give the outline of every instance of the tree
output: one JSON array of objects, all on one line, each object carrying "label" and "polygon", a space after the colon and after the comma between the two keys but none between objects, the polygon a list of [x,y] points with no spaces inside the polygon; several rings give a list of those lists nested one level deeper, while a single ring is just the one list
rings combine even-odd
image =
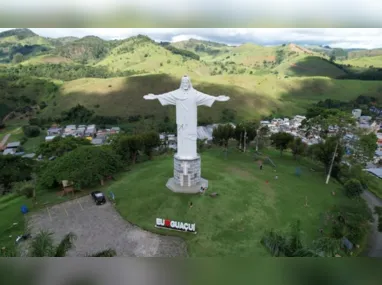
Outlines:
[{"label": "tree", "polygon": [[377,149],[377,137],[375,133],[371,133],[366,135],[361,135],[359,139],[356,143],[356,150],[355,155],[358,159],[360,162],[364,162],[372,160],[374,156]]},{"label": "tree", "polygon": [[61,137],[55,137],[52,141],[46,142],[41,143],[36,153],[39,155],[42,155],[46,157],[57,156],[61,156],[68,152],[72,151],[77,148],[81,146],[90,146],[91,142],[88,140],[84,138],[78,138],[70,136],[65,138]]},{"label": "tree", "polygon": [[260,147],[261,149],[269,144],[269,140],[268,133],[269,135],[269,130],[268,126],[263,126],[258,129],[256,139],[256,151],[258,151]]},{"label": "tree", "polygon": [[197,139],[197,149],[198,153],[202,153],[206,144],[207,139]]},{"label": "tree", "polygon": [[294,139],[294,140],[289,143],[289,147],[291,150],[294,158],[296,161],[298,156],[303,154],[306,152],[307,146],[305,143],[303,143],[301,138],[298,137]]},{"label": "tree", "polygon": [[316,116],[310,119],[306,122],[306,126],[309,132],[312,131],[319,131],[322,138],[327,138],[330,134],[330,138],[334,138],[335,145],[330,164],[328,169],[326,165],[325,166],[327,169],[327,173],[326,184],[328,184],[336,158],[339,154],[339,150],[342,150],[343,138],[346,132],[352,129],[355,125],[355,120],[352,115],[346,112],[336,109],[326,109]]},{"label": "tree", "polygon": [[335,52],[333,51],[330,56],[330,60],[329,58],[330,62],[334,62],[336,59]]},{"label": "tree", "polygon": [[36,137],[40,135],[40,128],[38,126],[34,126],[26,125],[27,126],[23,126],[23,131],[25,136],[28,137]]},{"label": "tree", "polygon": [[143,142],[144,142],[143,136],[139,134],[129,135],[123,134],[121,134],[117,136],[114,136],[111,143],[112,147],[116,152],[118,154],[122,157],[123,160],[127,160],[130,159],[133,164],[135,164],[137,158],[138,152],[144,148]]},{"label": "tree", "polygon": [[280,150],[280,155],[282,155],[283,151],[287,148],[290,142],[293,141],[294,137],[290,134],[284,132],[280,132],[271,135],[270,140],[272,141],[272,145],[275,146],[276,149]]},{"label": "tree", "polygon": [[62,112],[62,121],[65,122],[69,122],[77,124],[84,124],[90,122],[94,114],[94,112],[79,104],[66,111]]},{"label": "tree", "polygon": [[257,134],[257,130],[258,124],[255,122],[242,122],[235,126],[236,127],[234,131],[234,136],[237,141],[238,141],[238,145],[241,150],[245,151],[248,144],[249,143],[254,140]]},{"label": "tree", "polygon": [[235,129],[234,128],[231,124],[226,124],[224,125],[219,125],[215,128],[214,128],[212,136],[213,136],[213,142],[221,146],[224,146],[227,152],[229,139],[233,138]]},{"label": "tree", "polygon": [[337,139],[334,137],[329,137],[331,138],[327,138],[325,142],[322,142],[316,145],[314,148],[315,151],[314,156],[324,165],[325,169],[325,173],[329,175],[331,166],[336,169],[335,173],[337,174],[338,173],[339,165],[342,159],[343,152],[343,148],[340,144],[339,146]]},{"label": "tree", "polygon": [[148,154],[149,159],[152,160],[153,154],[153,149],[160,146],[161,145],[161,141],[158,133],[151,131],[153,132],[148,132],[143,134],[142,136],[144,151],[147,156]]},{"label": "tree", "polygon": [[363,188],[359,180],[355,179],[349,179],[344,185],[346,193],[347,196],[351,198],[358,197],[362,194],[363,190]]},{"label": "tree", "polygon": [[64,180],[73,181],[76,188],[78,189],[95,185],[101,181],[105,177],[111,176],[119,171],[123,167],[120,157],[112,151],[114,150],[105,147],[82,146],[70,152],[69,152],[53,161],[48,162],[46,166],[41,170],[38,179],[38,185],[42,188],[53,188]]},{"label": "tree", "polygon": [[65,257],[67,252],[74,247],[74,242],[77,236],[73,233],[69,233],[61,240],[59,244],[55,246],[53,241],[52,232],[44,231],[40,231],[33,239],[30,246],[30,257]]},{"label": "tree", "polygon": [[23,195],[27,198],[31,198],[34,197],[35,191],[35,186],[33,182],[34,181],[21,181],[19,182],[14,182],[12,185],[12,190],[13,192],[18,194],[19,195]]},{"label": "tree", "polygon": [[227,109],[227,108],[222,111],[222,115],[221,119],[222,123],[232,123],[236,121],[236,111],[231,109]]},{"label": "tree", "polygon": [[0,155],[0,185],[2,185],[5,191],[9,191],[11,187],[12,183],[30,180],[35,162],[33,160],[25,158],[18,156],[4,155],[6,156]]},{"label": "tree", "polygon": [[24,58],[23,54],[19,53],[15,53],[17,54],[14,54],[12,59],[12,63],[17,64],[23,61],[24,59]]}]

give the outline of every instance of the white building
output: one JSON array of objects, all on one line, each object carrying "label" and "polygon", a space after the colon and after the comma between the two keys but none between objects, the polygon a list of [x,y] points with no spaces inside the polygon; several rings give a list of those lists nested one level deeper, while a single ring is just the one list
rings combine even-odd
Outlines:
[{"label": "white building", "polygon": [[362,113],[362,110],[360,109],[355,109],[351,111],[353,112],[352,113],[353,117],[357,119],[361,117]]},{"label": "white building", "polygon": [[54,135],[52,136],[46,136],[45,139],[46,142],[52,141],[56,136]]}]

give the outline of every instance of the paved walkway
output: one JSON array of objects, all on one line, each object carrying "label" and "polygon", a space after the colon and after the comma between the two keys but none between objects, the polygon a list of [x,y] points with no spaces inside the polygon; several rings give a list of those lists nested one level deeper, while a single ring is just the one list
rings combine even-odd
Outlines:
[{"label": "paved walkway", "polygon": [[[146,231],[125,221],[119,214],[110,202],[97,207],[90,196],[84,197],[50,207],[35,213],[31,213],[27,220],[31,230],[32,236],[42,229],[50,231],[54,233],[55,242],[58,243],[67,233],[72,232],[76,234],[75,248],[69,251],[67,256],[85,256],[105,249],[112,248],[116,250],[118,256],[139,257],[180,257],[187,256],[187,250],[186,245],[183,239],[177,237],[163,236]],[[155,221],[152,221],[154,227]]]},{"label": "paved walkway", "polygon": [[6,148],[5,147],[10,136],[10,134],[6,134],[3,138],[1,142],[0,143],[0,149]]},{"label": "paved walkway", "polygon": [[367,203],[373,214],[374,220],[373,225],[372,223],[372,228],[369,239],[367,248],[365,248],[363,255],[365,255],[369,257],[382,257],[382,233],[378,231],[378,215],[374,213],[374,206],[378,206],[382,207],[382,200],[369,191],[365,191],[361,196]]}]

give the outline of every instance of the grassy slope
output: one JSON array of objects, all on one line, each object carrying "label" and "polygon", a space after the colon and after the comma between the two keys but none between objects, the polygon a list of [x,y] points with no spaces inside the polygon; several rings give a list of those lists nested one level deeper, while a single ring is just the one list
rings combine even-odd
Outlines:
[{"label": "grassy slope", "polygon": [[307,56],[302,54],[292,58],[288,59],[283,62],[277,67],[274,69],[281,73],[290,76],[303,76],[307,77],[314,76],[324,76],[334,78],[341,75],[345,74],[344,72],[334,65],[327,61],[319,57],[313,56]]},{"label": "grassy slope", "polygon": [[[361,82],[353,80],[334,80],[322,77],[302,78],[280,78],[275,75],[260,76],[248,75],[222,75],[206,77],[192,77],[194,87],[203,92],[213,95],[219,95],[224,94],[232,98],[228,103],[214,105],[211,109],[201,108],[199,112],[200,116],[210,116],[215,120],[219,120],[221,112],[225,107],[236,110],[239,117],[246,118],[254,118],[274,112],[285,115],[293,115],[297,113],[304,113],[307,105],[327,98],[343,100],[351,100],[362,94],[368,94],[381,98],[380,82],[365,81]],[[143,75],[125,78],[115,78],[103,79],[85,78],[64,83],[61,90],[61,96],[55,97],[56,107],[50,102],[49,106],[42,111],[43,116],[54,116],[80,103],[102,115],[111,115],[125,117],[138,114],[154,114],[160,117],[173,113],[172,107],[161,107],[157,101],[144,101],[142,96],[149,93],[159,94],[179,88],[180,76],[172,77],[165,75]],[[100,108],[94,108],[98,103]]]},{"label": "grassy slope", "polygon": [[365,50],[353,51],[348,53],[348,57],[349,59],[365,57],[369,57],[378,56],[382,55],[382,49],[380,48],[378,49]]},{"label": "grassy slope", "polygon": [[382,66],[382,55],[378,56],[367,56],[351,59],[343,61],[340,62],[344,64],[349,64],[355,66],[363,67],[367,67],[372,66],[381,68]]},{"label": "grassy slope", "polygon": [[120,70],[122,71],[127,70],[146,71],[152,73],[156,73],[181,74],[186,73],[192,75],[204,76],[209,74],[209,67],[205,64],[197,60],[189,59],[184,60],[182,56],[174,54],[166,49],[149,41],[140,41],[128,40],[112,50],[109,55],[98,63],[97,66],[106,66],[111,70],[115,71]]},{"label": "grassy slope", "polygon": [[[343,204],[350,201],[338,190],[339,186],[332,181],[328,186],[324,185],[324,177],[322,173],[309,171],[310,165],[302,166],[302,176],[297,178],[294,174],[295,168],[298,164],[288,155],[280,159],[278,152],[270,152],[271,156],[277,166],[277,173],[269,166],[265,166],[263,171],[259,170],[257,165],[250,154],[244,155],[233,150],[229,153],[227,161],[220,149],[214,149],[202,154],[203,167],[202,176],[209,180],[209,193],[217,192],[221,195],[214,199],[207,196],[192,196],[172,193],[165,186],[167,180],[172,174],[172,157],[159,158],[152,162],[139,165],[108,188],[116,195],[117,207],[122,216],[133,223],[151,231],[167,234],[179,235],[185,238],[188,244],[190,255],[195,257],[216,256],[264,256],[268,255],[259,242],[263,231],[271,228],[284,229],[291,222],[297,219],[302,219],[302,228],[306,234],[305,238],[308,244],[317,236],[320,220],[320,214],[327,210],[335,203]],[[196,223],[197,235],[170,232],[163,230],[157,230],[153,226],[157,217]],[[310,207],[304,207],[306,196]],[[193,209],[188,207],[189,201],[193,201]],[[337,191],[337,196],[331,196],[331,191]],[[274,179],[275,174],[279,176],[278,181]],[[268,179],[270,184],[265,184]]]},{"label": "grassy slope", "polygon": [[[0,196],[0,213],[2,217],[0,220],[0,248],[5,247],[5,248],[13,246],[18,235],[23,234],[25,229],[24,218],[21,212],[21,206],[25,205],[29,206],[30,202],[26,198],[22,197],[18,197],[13,195]],[[14,223],[18,223],[15,226]]]},{"label": "grassy slope", "polygon": [[223,44],[207,41],[203,41],[194,39],[190,39],[190,40],[171,43],[171,45],[177,48],[187,50],[199,54],[202,59],[206,61],[210,61],[220,55],[229,53],[232,49],[233,47]]},{"label": "grassy slope", "polygon": [[34,36],[28,37],[24,39],[20,40],[15,36],[12,36],[8,37],[0,38],[0,43],[16,43],[22,45],[39,45],[48,46],[48,47],[52,46],[50,41],[47,39],[43,37],[38,36]]},{"label": "grassy slope", "polygon": [[49,64],[67,63],[74,64],[74,62],[70,59],[61,56],[51,55],[40,55],[31,58],[25,61],[21,62],[22,65],[35,64],[44,64],[51,63]]}]

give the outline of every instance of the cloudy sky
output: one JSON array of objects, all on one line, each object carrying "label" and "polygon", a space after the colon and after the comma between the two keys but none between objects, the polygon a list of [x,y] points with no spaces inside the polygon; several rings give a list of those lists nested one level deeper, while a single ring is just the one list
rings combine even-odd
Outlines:
[{"label": "cloudy sky", "polygon": [[[309,28],[305,29],[289,28],[206,28],[202,29],[192,28],[147,28],[143,29],[127,28],[57,28],[53,29],[43,28],[31,28],[32,31],[42,36],[54,38],[66,36],[70,36],[81,37],[89,35],[94,35],[106,39],[123,39],[134,35],[141,34],[147,35],[157,41],[177,41],[186,40],[192,38],[215,41],[235,45],[249,42],[264,45],[274,45],[292,42],[301,45],[307,44],[314,45],[330,45],[331,47],[352,48],[382,48],[382,28],[365,28],[361,29],[349,28],[319,28],[315,29]],[[9,30],[0,28],[0,31]]]}]

